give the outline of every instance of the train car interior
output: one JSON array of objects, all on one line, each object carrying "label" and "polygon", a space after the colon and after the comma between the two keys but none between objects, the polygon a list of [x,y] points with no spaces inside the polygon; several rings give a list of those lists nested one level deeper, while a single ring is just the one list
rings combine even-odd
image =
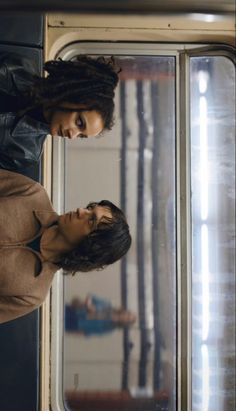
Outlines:
[{"label": "train car interior", "polygon": [[[48,135],[39,167],[19,171],[44,185],[58,214],[77,207],[78,201],[84,206],[91,201],[108,198],[124,211],[130,226],[133,244],[128,254],[119,261],[103,270],[66,276],[61,269],[56,275],[46,300],[40,308],[27,315],[0,325],[0,411],[234,411],[236,407],[236,353],[235,198],[235,41],[235,4],[233,0],[222,1],[202,0],[198,5],[193,1],[147,1],[45,1],[33,3],[26,0],[8,2],[0,0],[0,51],[12,51],[30,58],[43,75],[43,62],[56,59],[74,62],[79,55],[113,57],[120,71],[115,96],[115,121],[112,129],[94,138],[69,140]],[[120,319],[111,325],[106,319],[106,313],[111,311],[126,316],[133,313],[132,325]],[[76,328],[70,328],[68,313],[77,311],[81,324]],[[100,322],[94,320],[91,309],[96,310]]]}]

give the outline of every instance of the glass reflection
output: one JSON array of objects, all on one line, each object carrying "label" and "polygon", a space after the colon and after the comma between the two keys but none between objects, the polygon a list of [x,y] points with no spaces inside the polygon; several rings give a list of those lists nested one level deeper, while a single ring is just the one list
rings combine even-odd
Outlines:
[{"label": "glass reflection", "polygon": [[[132,249],[122,261],[101,272],[77,275],[72,279],[65,279],[65,316],[64,355],[64,388],[65,402],[70,410],[130,410],[167,410],[174,411],[176,407],[176,277],[175,254],[175,63],[174,57],[120,57],[118,61],[122,68],[121,79],[116,98],[116,125],[110,133],[101,138],[70,142],[66,148],[66,210],[74,207],[78,202],[78,192],[85,205],[90,201],[106,198],[121,206],[127,216],[133,239]],[[124,316],[133,315],[133,320],[116,326],[112,317],[114,310],[121,310]],[[93,299],[103,306],[103,311],[96,307],[90,312],[86,302],[91,294]],[[98,329],[103,319],[103,330],[98,333],[94,331],[96,319]],[[73,305],[77,305],[77,317],[72,311],[68,314]],[[82,304],[82,313],[78,314],[78,304]],[[90,330],[82,330],[82,321]]]},{"label": "glass reflection", "polygon": [[236,406],[235,395],[235,327],[236,323],[235,314],[235,73],[233,64],[229,59],[222,57],[200,57],[191,59],[191,178],[192,200],[192,339],[192,411],[234,411]]}]

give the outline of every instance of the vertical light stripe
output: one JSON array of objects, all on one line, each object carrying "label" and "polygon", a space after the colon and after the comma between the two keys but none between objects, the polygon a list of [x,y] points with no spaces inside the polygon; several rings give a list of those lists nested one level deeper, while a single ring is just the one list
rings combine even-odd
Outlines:
[{"label": "vertical light stripe", "polygon": [[200,176],[200,196],[201,218],[204,221],[206,221],[208,217],[208,178],[209,180],[208,171],[208,147],[207,124],[207,102],[206,97],[202,96],[201,95],[199,104],[200,118]]},{"label": "vertical light stripe", "polygon": [[202,360],[202,411],[208,411],[209,409],[209,395],[210,391],[209,382],[210,373],[209,366],[209,359],[208,348],[206,344],[203,344],[201,348]]},{"label": "vertical light stripe", "polygon": [[209,250],[208,227],[204,223],[201,227],[201,267],[202,289],[202,340],[204,341],[208,338],[209,328]]}]

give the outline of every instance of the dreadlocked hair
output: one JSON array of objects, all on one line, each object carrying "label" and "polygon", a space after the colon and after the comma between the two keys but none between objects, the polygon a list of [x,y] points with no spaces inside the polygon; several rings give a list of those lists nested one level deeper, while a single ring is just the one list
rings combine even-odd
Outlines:
[{"label": "dreadlocked hair", "polygon": [[126,254],[130,247],[131,243],[131,238],[125,216],[121,210],[108,200],[103,200],[98,203],[90,203],[108,208],[111,212],[113,218],[104,217],[97,227],[95,231],[92,232],[81,241],[77,247],[62,257],[59,263],[60,267],[67,273],[74,274],[79,271],[82,272],[88,272],[94,270],[100,270],[122,258]]},{"label": "dreadlocked hair", "polygon": [[118,83],[118,74],[120,70],[116,66],[113,57],[106,59],[103,57],[93,58],[83,55],[79,55],[76,59],[72,61],[53,60],[45,63],[44,68],[48,73],[47,78],[39,78],[35,80],[35,84],[31,92],[36,105],[40,105],[56,107],[60,104],[65,103],[81,104],[87,110],[95,110],[100,114],[104,122],[104,129],[111,129],[113,123],[114,101],[114,91]]}]

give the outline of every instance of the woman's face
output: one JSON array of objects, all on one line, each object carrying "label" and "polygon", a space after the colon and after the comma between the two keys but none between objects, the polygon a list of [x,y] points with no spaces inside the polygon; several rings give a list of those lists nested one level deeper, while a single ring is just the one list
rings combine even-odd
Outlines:
[{"label": "woman's face", "polygon": [[[69,103],[63,103],[54,110],[50,109],[44,110],[44,114],[46,119],[50,125],[50,133],[53,137],[57,136],[64,137],[71,139],[80,138],[94,137],[98,135],[102,132],[104,128],[104,124],[103,120],[101,116],[96,110],[88,111],[81,106],[81,105]],[[76,109],[81,111],[63,111],[63,109]],[[60,112],[60,107],[62,107],[62,109]]]},{"label": "woman's face", "polygon": [[92,231],[96,230],[98,223],[101,222],[104,217],[112,218],[112,214],[110,209],[102,206],[96,205],[90,206],[90,205],[86,208],[79,208],[75,211],[69,212],[60,216],[58,223],[59,229],[67,245],[70,244],[72,248],[79,244],[82,239],[89,235]]}]

